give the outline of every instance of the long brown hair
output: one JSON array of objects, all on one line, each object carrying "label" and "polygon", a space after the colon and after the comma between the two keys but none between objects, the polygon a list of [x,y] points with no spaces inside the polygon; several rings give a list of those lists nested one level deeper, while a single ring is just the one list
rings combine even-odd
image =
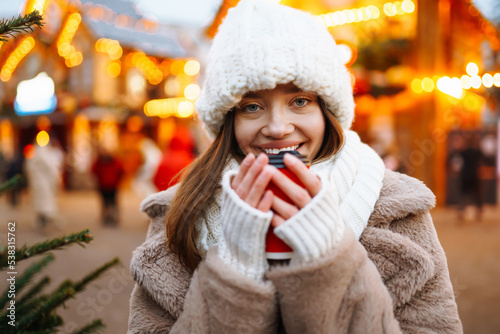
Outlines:
[{"label": "long brown hair", "polygon": [[[227,115],[224,123],[220,132],[208,149],[183,172],[180,185],[171,203],[165,219],[166,226],[167,242],[170,251],[178,255],[180,262],[191,271],[195,270],[201,259],[200,254],[196,247],[196,236],[195,222],[202,213],[204,206],[220,185],[220,180],[227,160],[230,155],[240,162],[244,157],[237,144],[234,131],[234,118],[235,110],[230,110]],[[321,148],[313,163],[324,161],[339,151],[345,141],[342,128],[331,112],[329,112],[323,100],[318,97],[320,107],[325,118],[325,134]]]}]

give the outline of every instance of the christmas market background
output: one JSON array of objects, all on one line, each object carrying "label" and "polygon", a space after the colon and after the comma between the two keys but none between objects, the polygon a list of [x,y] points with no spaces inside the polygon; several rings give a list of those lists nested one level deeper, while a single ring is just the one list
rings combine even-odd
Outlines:
[{"label": "christmas market background", "polygon": [[[11,208],[1,202],[2,220],[17,219],[29,242],[88,227],[92,230],[101,248],[73,251],[63,256],[67,260],[80,259],[81,263],[65,264],[62,259],[58,268],[83,266],[86,256],[112,258],[120,254],[125,267],[122,271],[115,270],[104,284],[112,292],[108,305],[102,302],[95,307],[88,301],[97,290],[73,305],[74,313],[68,312],[69,321],[91,318],[92,313],[103,313],[107,333],[126,330],[127,302],[133,283],[127,272],[127,254],[141,243],[147,229],[147,219],[137,212],[141,200],[151,190],[139,186],[137,175],[151,162],[146,154],[158,155],[168,147],[177,129],[186,128],[194,140],[193,153],[198,154],[208,146],[210,139],[197,120],[194,105],[200,91],[207,54],[211,41],[229,9],[237,4],[238,0],[218,0],[208,23],[197,25],[163,21],[139,10],[134,2],[118,0],[28,0],[22,3],[21,14],[39,10],[45,20],[43,27],[0,44],[0,155],[5,162],[20,156],[29,161],[35,147],[55,140],[64,152],[63,182],[59,194],[65,225],[43,235],[33,226],[34,215],[21,209],[29,205],[29,188],[23,189],[21,207]],[[466,333],[497,333],[500,329],[500,320],[491,316],[500,309],[500,288],[489,286],[488,282],[500,279],[500,248],[486,241],[500,234],[498,205],[499,177],[500,44],[499,26],[500,6],[485,12],[480,5],[468,0],[405,0],[401,1],[327,0],[281,0],[282,4],[310,12],[327,27],[343,51],[346,64],[351,73],[356,105],[354,130],[383,157],[387,165],[422,180],[437,195],[436,227],[450,262],[450,271]],[[454,161],[455,153],[472,138],[477,141],[485,157],[479,173],[486,210],[483,225],[469,220],[466,231],[456,220],[455,206],[458,202],[458,172]],[[99,209],[98,200],[86,200],[95,206],[82,208],[78,204],[96,188],[91,165],[101,149],[115,153],[123,163],[125,176],[120,184],[122,223],[114,229],[104,228],[98,223]],[[459,266],[459,259],[468,246],[486,254],[480,268],[486,268],[480,279],[465,278],[469,269]],[[113,279],[122,284],[119,292],[113,293],[109,283]],[[481,245],[475,244],[464,235],[484,241]]]}]

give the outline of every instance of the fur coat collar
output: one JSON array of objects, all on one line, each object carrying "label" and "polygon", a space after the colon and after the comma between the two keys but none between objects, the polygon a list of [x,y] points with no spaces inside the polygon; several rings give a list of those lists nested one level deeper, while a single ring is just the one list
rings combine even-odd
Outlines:
[{"label": "fur coat collar", "polygon": [[[380,196],[360,241],[367,251],[370,259],[374,262],[392,297],[395,307],[404,303],[434,275],[435,263],[429,254],[417,244],[408,241],[409,237],[398,232],[409,228],[405,222],[405,218],[425,213],[435,205],[435,196],[422,182],[408,176],[390,171],[386,171]],[[144,288],[153,299],[173,316],[178,317],[182,311],[184,299],[190,285],[191,275],[179,262],[176,256],[167,251],[164,227],[164,216],[168,205],[176,190],[176,186],[149,197],[142,205],[141,210],[147,213],[152,219],[146,242],[135,251],[131,263],[131,271],[136,282]],[[421,234],[414,238],[423,238]],[[422,231],[427,234],[433,231]]]}]

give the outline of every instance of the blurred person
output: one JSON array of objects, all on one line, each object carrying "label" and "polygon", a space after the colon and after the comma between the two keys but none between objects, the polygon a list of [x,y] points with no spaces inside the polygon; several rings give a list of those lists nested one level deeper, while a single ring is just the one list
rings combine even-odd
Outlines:
[{"label": "blurred person", "polygon": [[47,145],[41,146],[35,142],[31,158],[25,160],[25,164],[26,174],[28,178],[28,184],[35,211],[37,215],[36,221],[37,227],[44,229],[48,223],[53,222],[56,217],[58,212],[57,197],[57,192],[61,182],[64,153],[55,139],[51,138]]},{"label": "blurred person", "polygon": [[168,146],[165,150],[162,159],[159,164],[155,175],[153,181],[159,191],[165,190],[171,186],[178,182],[178,174],[194,160],[194,156],[193,152],[195,147],[193,138],[188,128],[182,125],[177,125],[172,138]]},{"label": "blurred person", "polygon": [[464,218],[464,213],[468,205],[471,204],[475,207],[476,213],[476,219],[480,222],[482,213],[482,205],[481,182],[479,172],[483,159],[483,155],[479,147],[480,137],[476,135],[467,135],[465,138],[465,148],[458,153],[461,159],[460,170],[460,200],[458,208],[459,212],[459,218],[462,222]]},{"label": "blurred person", "polygon": [[[140,207],[152,220],[145,242],[134,252],[130,267],[136,283],[131,297],[128,333],[461,333],[462,329],[444,252],[439,242],[429,211],[435,204],[435,196],[423,183],[406,175],[387,170],[379,156],[350,129],[354,116],[354,104],[350,75],[329,31],[311,15],[271,1],[243,0],[228,12],[215,37],[208,58],[204,84],[196,105],[198,115],[215,139],[211,145],[191,166],[178,185],[148,197]],[[267,258],[266,233],[272,225],[276,235],[292,249],[291,258],[280,260]],[[267,162],[281,151],[294,151],[312,160],[310,169],[291,153],[282,153],[287,171],[303,183],[303,187]],[[285,201],[266,187],[272,182],[274,189],[287,195],[291,201]]]},{"label": "blurred person", "polygon": [[[5,174],[7,180],[17,175],[24,176],[23,165],[24,161],[22,153],[16,152],[12,158],[8,163],[7,169]],[[12,207],[16,207],[20,203],[21,192],[25,182],[23,181],[20,185],[11,190],[7,193],[7,197],[9,202]]]},{"label": "blurred person", "polygon": [[132,183],[135,190],[141,194],[146,196],[154,193],[157,191],[155,186],[153,182],[154,177],[159,164],[162,157],[162,153],[156,144],[152,139],[145,137],[147,138],[143,138],[139,144],[139,151],[142,157],[142,163],[135,174],[135,176]]},{"label": "blurred person", "polygon": [[124,169],[122,163],[117,158],[113,156],[106,150],[100,150],[96,160],[94,162],[91,169],[96,178],[101,199],[102,204],[101,217],[103,225],[109,225],[114,226],[118,224],[119,220],[119,211],[117,201],[117,190],[124,173]]}]

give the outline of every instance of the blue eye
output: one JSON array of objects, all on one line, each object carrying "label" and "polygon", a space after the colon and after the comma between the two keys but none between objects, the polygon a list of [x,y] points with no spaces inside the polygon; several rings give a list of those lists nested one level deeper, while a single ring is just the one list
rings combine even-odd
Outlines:
[{"label": "blue eye", "polygon": [[256,104],[250,104],[246,106],[242,109],[245,111],[250,112],[257,112],[259,110],[259,106]]},{"label": "blue eye", "polygon": [[299,107],[305,106],[309,101],[307,99],[303,98],[299,98],[294,101],[294,104]]}]

